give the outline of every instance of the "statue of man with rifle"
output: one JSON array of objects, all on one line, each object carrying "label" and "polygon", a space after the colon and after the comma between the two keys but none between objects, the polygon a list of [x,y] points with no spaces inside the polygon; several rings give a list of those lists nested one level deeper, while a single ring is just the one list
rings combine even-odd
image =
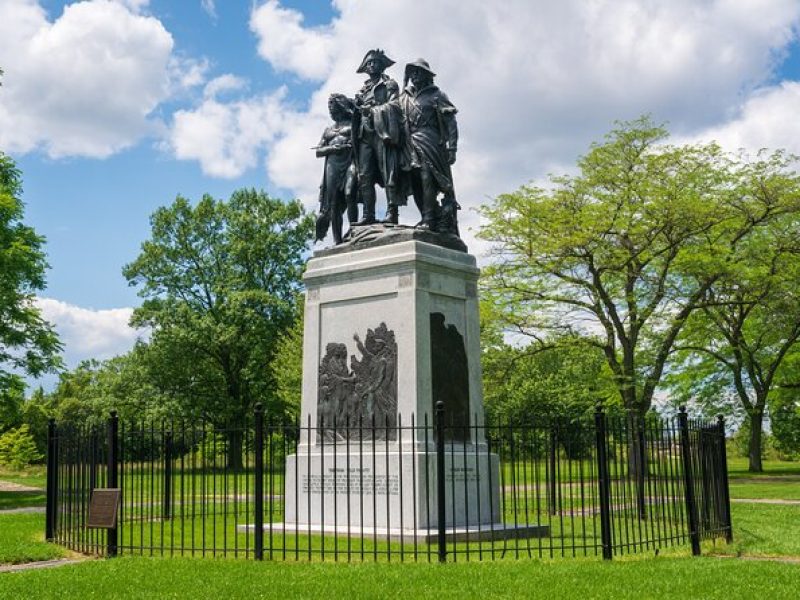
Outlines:
[{"label": "statue of man with rifle", "polygon": [[[456,211],[459,207],[456,201],[451,166],[456,160],[458,133],[456,117],[457,110],[446,95],[433,82],[435,74],[423,58],[406,65],[403,91],[399,99],[405,126],[405,141],[403,167],[409,180],[407,188],[412,194],[421,214],[421,220],[416,227],[458,235]],[[441,207],[438,200],[438,193],[443,193]]]}]

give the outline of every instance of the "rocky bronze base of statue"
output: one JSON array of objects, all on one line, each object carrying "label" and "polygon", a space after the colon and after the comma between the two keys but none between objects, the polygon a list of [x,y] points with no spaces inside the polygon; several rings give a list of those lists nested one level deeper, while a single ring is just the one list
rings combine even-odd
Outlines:
[{"label": "rocky bronze base of statue", "polygon": [[434,231],[406,225],[397,225],[389,223],[375,223],[368,225],[352,225],[341,244],[315,251],[314,257],[328,256],[368,248],[415,240],[421,241],[457,251],[467,252],[467,246],[457,235],[450,233],[441,233]]}]

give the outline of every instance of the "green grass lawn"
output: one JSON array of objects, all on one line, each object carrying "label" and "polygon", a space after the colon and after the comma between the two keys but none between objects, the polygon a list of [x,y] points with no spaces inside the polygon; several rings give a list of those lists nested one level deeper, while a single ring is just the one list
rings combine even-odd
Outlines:
[{"label": "green grass lawn", "polygon": [[44,506],[46,502],[45,491],[39,491],[35,492],[29,491],[0,491],[0,510],[16,508],[29,507]]},{"label": "green grass lawn", "polygon": [[111,598],[419,598],[688,598],[795,598],[800,565],[712,558],[674,558],[660,557],[606,563],[596,560],[564,561],[516,561],[492,563],[356,565],[261,563],[251,561],[127,558],[88,562],[52,570],[23,572],[0,576],[0,598],[54,598],[58,597]]},{"label": "green grass lawn", "polygon": [[[19,563],[56,558],[66,555],[67,551],[56,545],[44,542],[44,514],[16,514],[4,515],[0,514],[0,564],[7,563]],[[4,597],[1,592],[0,597]]]},{"label": "green grass lawn", "polygon": [[796,505],[732,504],[732,519],[735,543],[727,547],[724,543],[717,548],[717,552],[759,556],[791,556],[800,560],[800,506]]},{"label": "green grass lawn", "polygon": [[742,478],[730,481],[730,494],[732,499],[740,498],[753,499],[769,499],[800,500],[800,478],[795,481],[770,480],[766,478],[760,481],[750,479]]},{"label": "green grass lawn", "polygon": [[44,489],[46,484],[46,468],[42,465],[37,465],[28,468],[22,471],[12,470],[5,467],[0,467],[0,480],[32,487],[40,488]]},{"label": "green grass lawn", "polygon": [[[656,558],[651,550],[635,556],[616,557],[610,564],[595,558],[545,560],[515,559],[513,554],[499,561],[467,564],[463,559],[444,565],[422,563],[360,564],[360,558],[350,565],[314,562],[305,564],[229,559],[123,557],[111,560],[95,560],[51,570],[0,574],[0,598],[43,598],[66,597],[107,598],[202,598],[209,597],[286,598],[303,597],[390,598],[403,596],[449,598],[533,597],[632,598],[797,598],[800,563],[736,559],[731,556],[800,558],[800,505],[732,504],[734,543],[729,545],[720,540],[703,543],[703,558],[689,558],[687,545],[662,551]],[[0,515],[0,562],[19,562],[64,556],[67,551],[43,541],[44,514]],[[765,462],[765,474],[749,475],[744,459],[731,460],[731,492],[733,497],[794,499],[798,496],[800,464]],[[14,491],[0,497],[5,507],[31,505],[38,500]],[[319,540],[300,538],[300,543],[319,549]],[[149,537],[150,523],[135,537]],[[154,531],[160,532],[160,523],[154,523]],[[361,540],[352,540],[360,549]]]},{"label": "green grass lawn", "polygon": [[800,479],[800,461],[789,461],[767,460],[763,461],[764,472],[760,473],[752,473],[748,471],[748,459],[743,457],[729,457],[728,461],[729,473],[729,479],[750,478],[777,478],[794,476]]}]

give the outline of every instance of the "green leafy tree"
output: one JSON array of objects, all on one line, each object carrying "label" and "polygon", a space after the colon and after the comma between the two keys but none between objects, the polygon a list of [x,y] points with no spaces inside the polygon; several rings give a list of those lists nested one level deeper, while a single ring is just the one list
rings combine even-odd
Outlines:
[{"label": "green leafy tree", "polygon": [[302,296],[298,296],[295,320],[291,326],[282,333],[277,343],[276,354],[271,366],[272,376],[275,382],[277,403],[272,412],[285,419],[295,419],[299,417],[300,413],[302,389],[302,382],[304,318],[303,317],[304,305]]},{"label": "green leafy tree", "polygon": [[25,400],[21,408],[21,422],[28,426],[32,436],[40,453],[45,454],[47,446],[47,441],[48,419],[53,415],[50,398],[40,386],[32,392],[30,397]]},{"label": "green leafy tree", "polygon": [[[562,435],[560,441],[565,452],[572,456],[580,456],[591,446],[591,440],[584,434],[587,430],[582,422],[593,415],[597,403],[615,395],[613,382],[601,352],[578,338],[551,340],[545,345],[513,345],[506,342],[503,334],[502,323],[493,312],[493,305],[484,301],[481,305],[481,337],[484,399],[487,423],[500,425],[509,423],[544,424],[557,419]],[[548,441],[542,438],[538,447],[543,449]]]},{"label": "green leafy tree", "polygon": [[44,320],[34,302],[36,292],[45,286],[44,272],[48,266],[43,248],[44,239],[31,228],[23,223],[24,207],[20,199],[21,189],[21,176],[12,158],[0,153],[0,404],[6,414],[18,408],[20,399],[19,390],[22,380],[20,373],[37,376],[60,367],[59,353],[61,346],[51,325]]},{"label": "green leafy tree", "polygon": [[[248,419],[255,402],[263,402],[269,411],[275,402],[275,382],[270,370],[280,336],[293,322],[295,299],[314,222],[297,201],[285,203],[253,190],[238,190],[226,203],[205,195],[194,207],[181,196],[171,205],[157,210],[151,218],[152,238],[143,243],[140,255],[122,270],[131,285],[138,285],[145,302],[133,312],[132,326],[150,329],[145,364],[154,386],[186,411],[203,417],[220,426]],[[242,441],[239,433],[230,433],[228,464],[234,468],[241,465]]]},{"label": "green leafy tree", "polygon": [[800,340],[800,247],[796,238],[800,225],[800,177],[788,172],[789,159],[779,153],[747,166],[750,178],[748,188],[761,190],[765,203],[772,205],[774,217],[762,223],[740,242],[736,253],[735,268],[716,280],[705,291],[700,307],[688,320],[677,346],[679,373],[675,378],[681,396],[695,397],[712,409],[719,408],[719,398],[728,391],[730,399],[735,399],[745,416],[750,433],[749,450],[749,471],[762,472],[763,423],[771,395],[781,382],[784,361]]},{"label": "green leafy tree", "polygon": [[776,450],[785,458],[796,459],[800,456],[800,398],[795,390],[792,394],[782,394],[782,390],[778,390],[770,401],[769,410],[773,438]]},{"label": "green leafy tree", "polygon": [[667,131],[644,119],[622,124],[579,160],[577,175],[554,177],[550,189],[526,186],[514,193],[502,195],[481,210],[486,222],[479,235],[492,243],[491,264],[484,270],[483,289],[508,329],[527,335],[539,344],[548,343],[552,331],[576,333],[603,353],[624,408],[642,416],[648,411],[676,340],[688,317],[704,302],[712,285],[733,268],[738,242],[777,211],[769,194],[746,184],[747,170],[713,144],[675,147],[666,144]]},{"label": "green leafy tree", "polygon": [[25,383],[20,377],[8,376],[2,386],[0,393],[0,433],[21,424],[24,402]]}]

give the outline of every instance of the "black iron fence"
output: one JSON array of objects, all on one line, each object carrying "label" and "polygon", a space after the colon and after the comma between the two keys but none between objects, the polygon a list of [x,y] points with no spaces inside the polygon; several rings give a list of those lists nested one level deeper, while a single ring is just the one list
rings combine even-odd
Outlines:
[{"label": "black iron fence", "polygon": [[[370,560],[430,561],[541,557],[604,556],[650,551],[673,545],[690,545],[696,555],[704,538],[732,538],[723,422],[690,421],[683,408],[676,419],[638,419],[610,417],[598,410],[593,419],[569,422],[557,419],[533,424],[465,425],[449,424],[440,405],[434,418],[386,423],[332,423],[274,424],[257,407],[250,425],[219,427],[211,423],[183,421],[122,422],[113,413],[104,428],[71,429],[49,424],[46,537],[77,551],[112,556],[120,554],[222,556],[278,560]],[[107,529],[88,527],[94,489],[118,488],[120,497],[116,522]]]}]

